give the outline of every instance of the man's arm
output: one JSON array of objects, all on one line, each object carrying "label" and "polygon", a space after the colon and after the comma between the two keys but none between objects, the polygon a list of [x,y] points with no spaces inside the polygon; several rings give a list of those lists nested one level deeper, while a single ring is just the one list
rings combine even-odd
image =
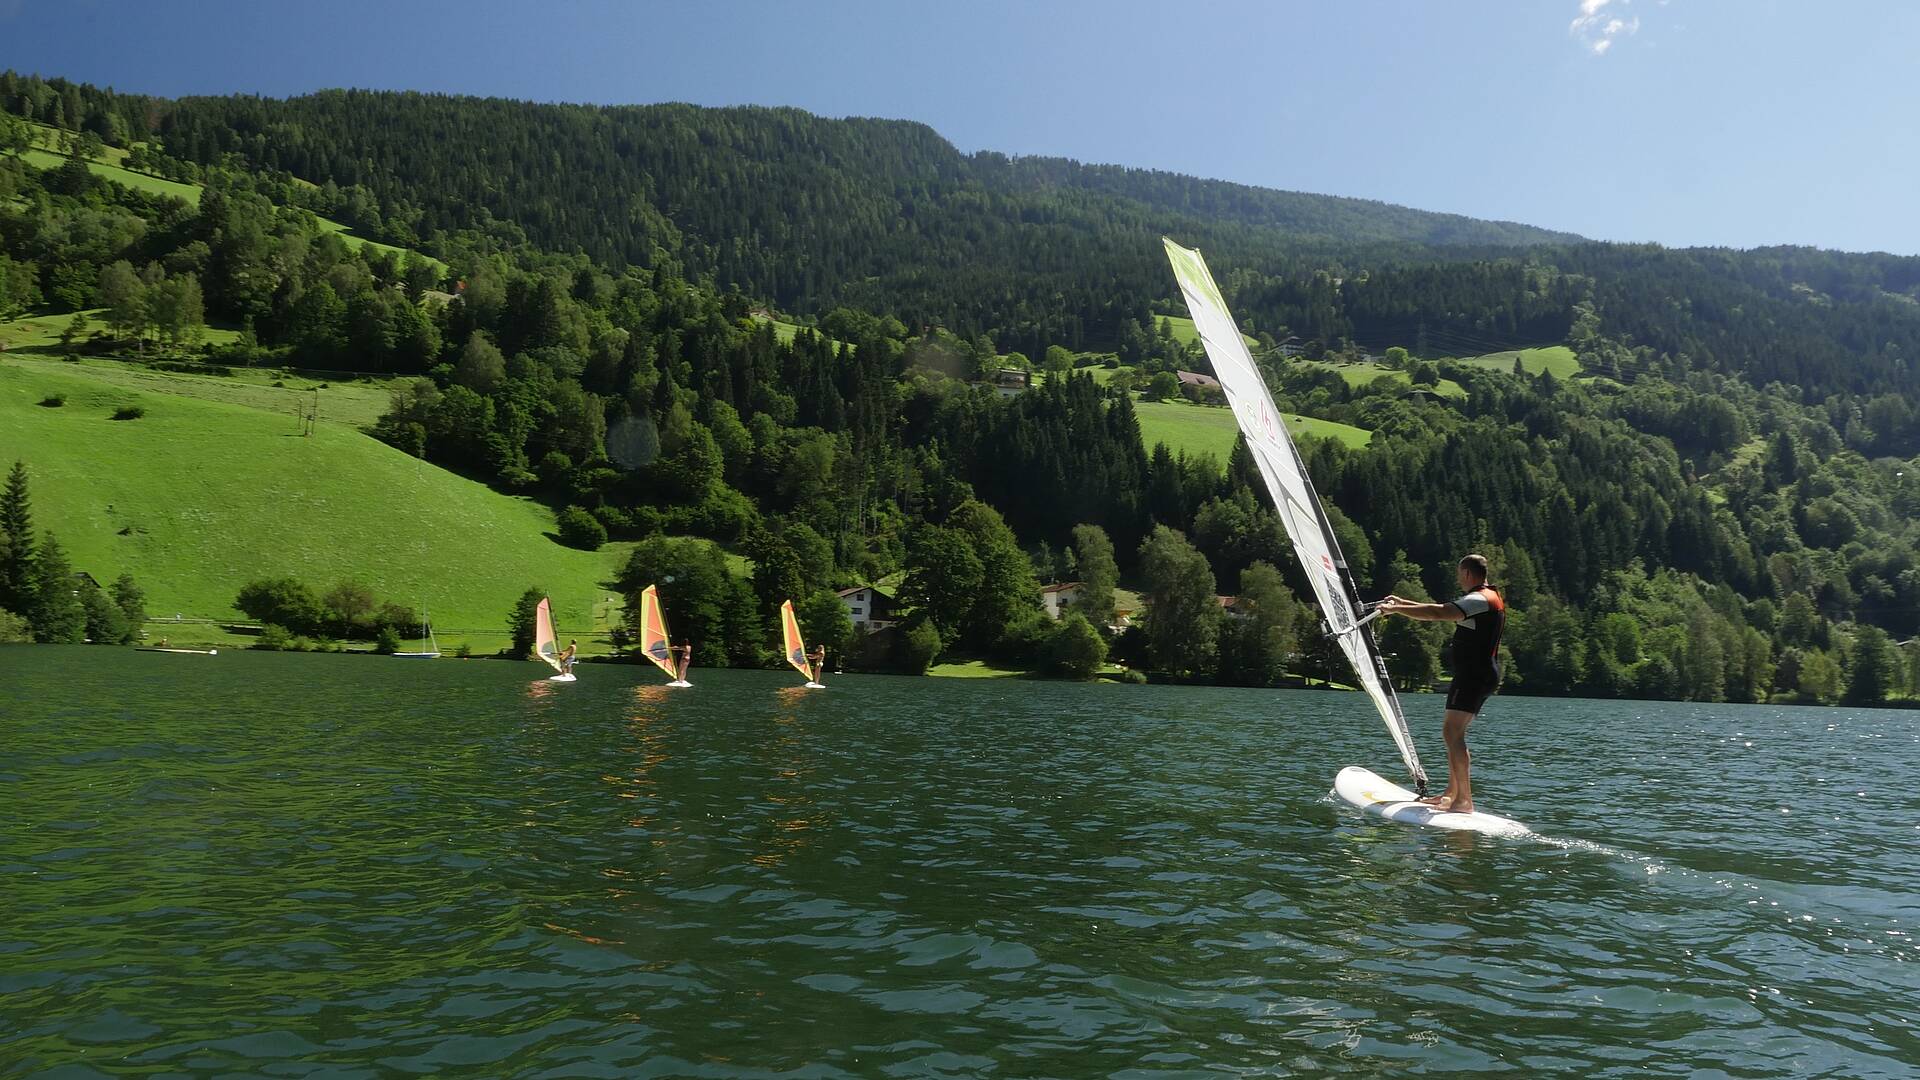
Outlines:
[{"label": "man's arm", "polygon": [[1423,603],[1405,600],[1392,595],[1381,602],[1380,608],[1384,613],[1401,615],[1419,621],[1459,621],[1466,617],[1465,613],[1453,603]]}]

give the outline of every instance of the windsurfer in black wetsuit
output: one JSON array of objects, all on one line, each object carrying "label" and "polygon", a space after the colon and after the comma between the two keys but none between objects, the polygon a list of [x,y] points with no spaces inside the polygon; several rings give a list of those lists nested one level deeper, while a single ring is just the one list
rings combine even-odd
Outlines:
[{"label": "windsurfer in black wetsuit", "polygon": [[1460,560],[1456,577],[1464,594],[1447,603],[1425,603],[1389,596],[1379,604],[1380,611],[1422,621],[1444,621],[1456,623],[1452,646],[1454,678],[1448,692],[1443,730],[1449,761],[1449,781],[1444,793],[1422,800],[1442,810],[1471,813],[1473,808],[1466,730],[1488,697],[1497,690],[1502,673],[1498,652],[1505,621],[1505,603],[1498,590],[1488,582],[1487,559],[1471,553]]}]

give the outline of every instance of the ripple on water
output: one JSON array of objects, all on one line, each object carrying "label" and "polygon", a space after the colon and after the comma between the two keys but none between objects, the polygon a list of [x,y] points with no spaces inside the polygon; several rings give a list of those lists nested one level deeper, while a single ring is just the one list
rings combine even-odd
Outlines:
[{"label": "ripple on water", "polygon": [[[1912,713],[1498,699],[1475,731],[1481,796],[1541,832],[1522,841],[1427,833],[1362,819],[1321,795],[1342,764],[1386,764],[1392,750],[1356,696],[847,677],[826,693],[793,695],[774,673],[709,672],[696,690],[667,695],[640,669],[589,667],[574,687],[534,684],[522,665],[241,654],[188,668],[163,655],[90,650],[83,665],[44,664],[47,650],[0,650],[0,681],[9,686],[0,846],[0,1073],[102,1067],[197,1074],[886,1075],[1186,1076],[1224,1071],[1907,1076],[1920,1069],[1920,873],[1912,856],[1920,797],[1910,793],[1920,727]],[[1437,702],[1412,699],[1417,735],[1431,744]]]}]

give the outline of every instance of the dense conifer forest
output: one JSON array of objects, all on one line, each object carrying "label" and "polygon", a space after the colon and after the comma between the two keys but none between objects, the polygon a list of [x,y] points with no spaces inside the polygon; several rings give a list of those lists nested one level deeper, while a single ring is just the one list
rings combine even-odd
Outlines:
[{"label": "dense conifer forest", "polygon": [[[405,376],[373,434],[407,453],[552,505],[566,543],[638,541],[623,586],[641,588],[664,566],[688,567],[671,602],[700,633],[701,663],[757,663],[778,601],[804,597],[811,629],[838,649],[865,648],[829,600],[832,588],[888,580],[910,617],[868,661],[913,671],[937,656],[986,656],[1088,676],[1110,658],[1168,677],[1269,686],[1320,669],[1321,646],[1285,540],[1241,448],[1223,456],[1143,440],[1141,410],[1208,391],[1154,377],[1208,366],[1167,317],[1183,315],[1158,236],[1204,248],[1284,410],[1370,432],[1365,440],[1304,437],[1302,449],[1364,583],[1380,594],[1439,596],[1461,552],[1487,553],[1511,602],[1509,691],[1702,699],[1884,702],[1917,694],[1920,617],[1920,259],[1799,249],[1738,251],[1599,244],[1531,227],[1067,161],[959,153],[924,125],[826,119],[786,109],[596,108],[388,92],[161,100],[6,72],[0,82],[0,318],[106,308],[116,353]],[[1120,634],[1041,613],[1038,585],[1064,578],[1132,589],[1145,613]],[[1384,634],[1403,686],[1443,678],[1444,632],[1394,621]],[[129,170],[200,186],[198,204],[98,177],[84,163],[112,147]],[[1488,355],[1550,344],[1572,351],[1558,372]],[[1031,389],[1002,394],[992,378],[1005,368],[1033,370]],[[198,325],[240,328],[232,342],[196,344]],[[30,607],[30,567],[1,594]]]}]

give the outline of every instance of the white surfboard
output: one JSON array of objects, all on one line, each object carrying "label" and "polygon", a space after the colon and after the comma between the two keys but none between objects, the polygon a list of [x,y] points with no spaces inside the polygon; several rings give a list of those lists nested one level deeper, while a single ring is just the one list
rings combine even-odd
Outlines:
[{"label": "white surfboard", "polygon": [[563,673],[547,677],[547,681],[571,683],[577,681],[576,676],[570,673]]},{"label": "white surfboard", "polygon": [[1531,830],[1515,820],[1480,811],[1465,813],[1438,810],[1419,801],[1415,793],[1362,767],[1348,766],[1336,776],[1334,791],[1343,800],[1361,809],[1390,821],[1458,831],[1471,831],[1500,836],[1521,836],[1530,834]]}]

